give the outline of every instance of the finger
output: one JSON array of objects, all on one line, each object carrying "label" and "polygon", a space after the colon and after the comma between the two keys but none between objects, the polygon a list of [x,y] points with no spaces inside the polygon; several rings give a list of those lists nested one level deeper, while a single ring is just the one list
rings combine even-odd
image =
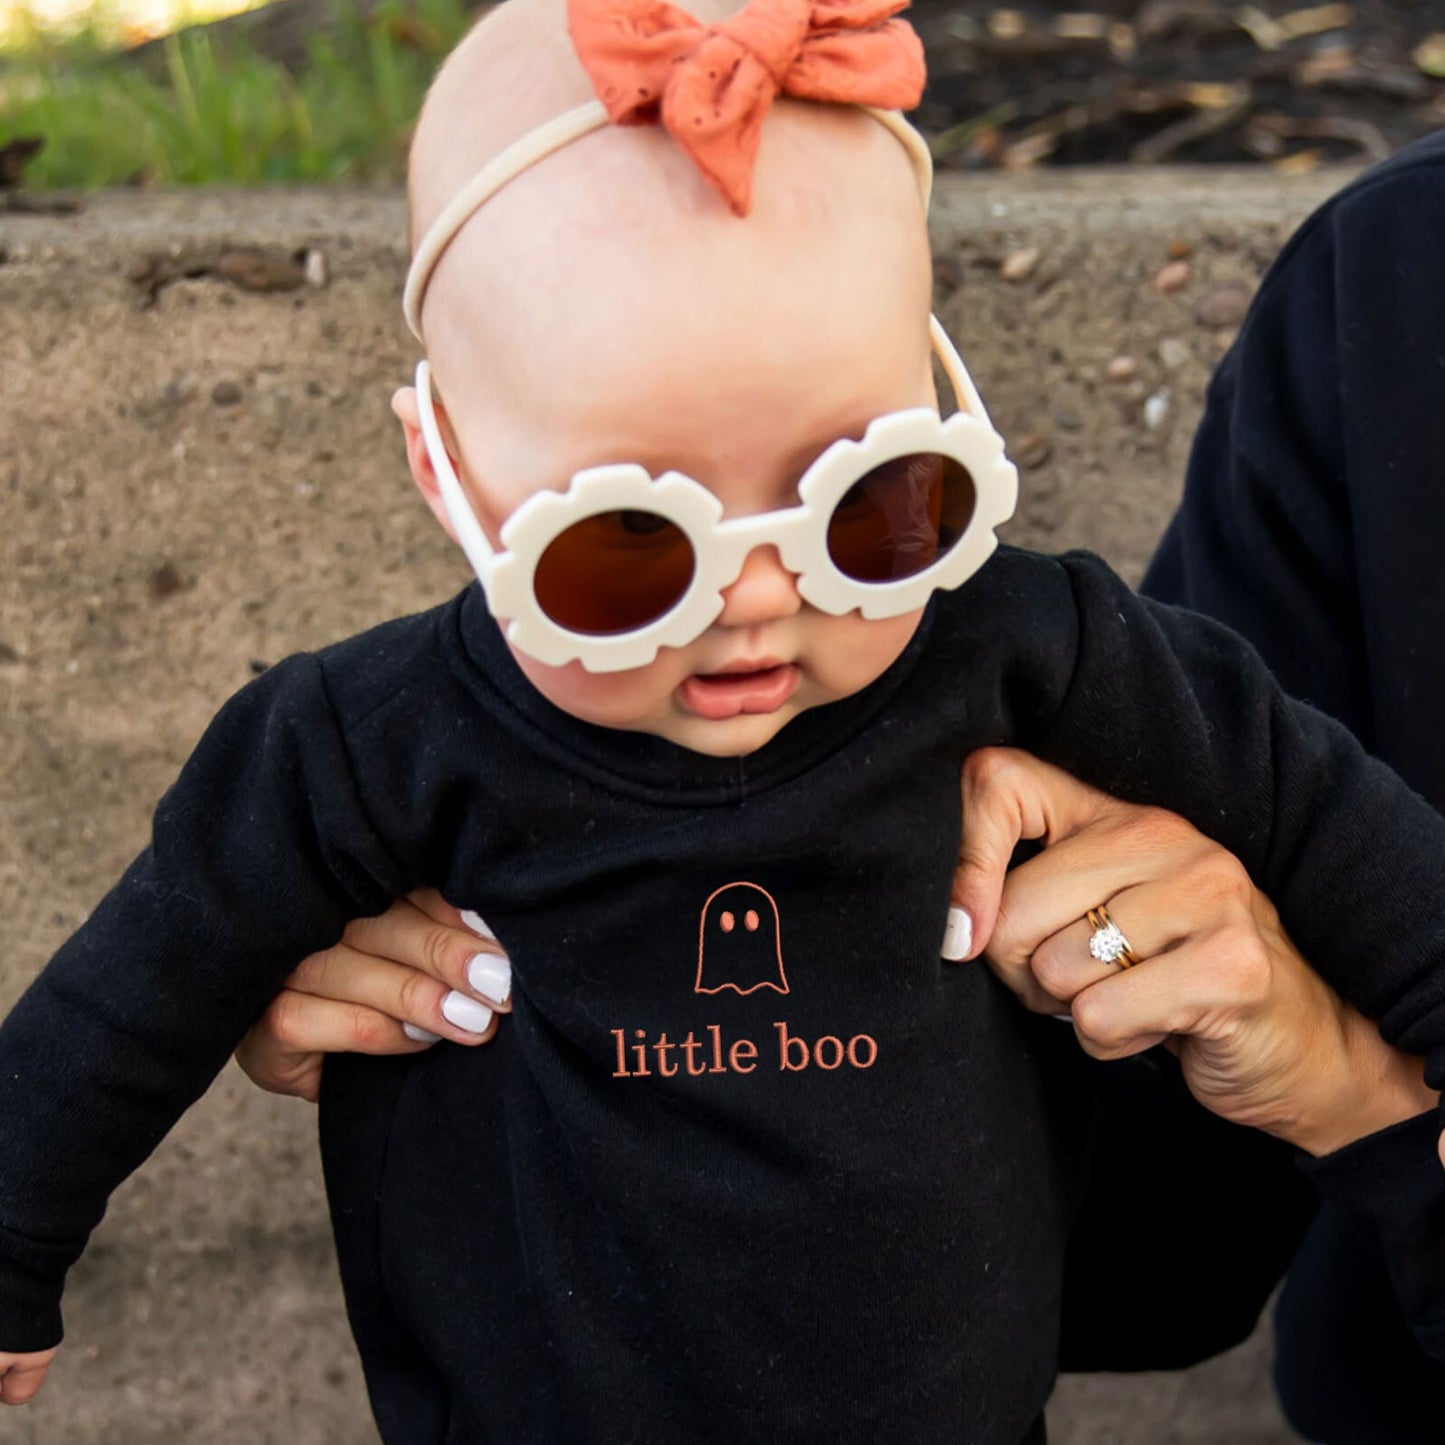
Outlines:
[{"label": "finger", "polygon": [[0,1401],[12,1405],[22,1405],[32,1399],[41,1387],[54,1355],[37,1362],[15,1362],[0,1375]]},{"label": "finger", "polygon": [[1116,1058],[1135,1053],[1172,1034],[1220,1041],[1236,1031],[1242,1017],[1266,1003],[1271,979],[1269,952],[1256,931],[1242,926],[1224,928],[1192,938],[1163,955],[1134,968],[1115,973],[1079,992],[1070,1006],[1081,1043],[1096,1058]]},{"label": "finger", "polygon": [[448,926],[467,930],[486,940],[498,942],[495,932],[476,911],[456,908],[445,900],[437,889],[423,888],[414,891],[406,897],[408,901],[435,920]]},{"label": "finger", "polygon": [[[1254,894],[1243,869],[1232,856],[1176,816],[1157,810],[1112,802],[1090,822],[1014,869],[1005,880],[999,919],[988,946],[988,962],[1012,987],[1020,984],[1045,941],[1076,925],[1082,929],[1088,911],[1104,903],[1140,954],[1157,952],[1182,935],[1145,937],[1141,924],[1162,916],[1176,917],[1183,911],[1200,922],[1200,909],[1223,907],[1223,894],[1205,875],[1235,873],[1244,884],[1235,893],[1239,902]],[[1153,882],[1162,892],[1129,908],[1130,927],[1139,918],[1142,928],[1137,938],[1115,913],[1115,904],[1127,890]]]},{"label": "finger", "polygon": [[487,1004],[451,988],[422,970],[356,949],[344,943],[304,959],[287,981],[290,990],[346,1006],[359,1006],[387,1015],[398,1029],[408,1022],[441,1037],[469,1044],[491,1036],[496,1011]]},{"label": "finger", "polygon": [[959,853],[952,889],[952,904],[968,918],[968,925],[951,916],[950,941],[956,947],[968,938],[962,953],[946,952],[947,957],[976,958],[988,945],[994,931],[1009,863],[1021,839],[1057,839],[1097,815],[1111,800],[1059,770],[1015,749],[989,748],[976,751],[964,761],[960,783],[963,817]]},{"label": "finger", "polygon": [[286,988],[274,998],[254,1031],[265,1036],[273,1048],[296,1055],[350,1052],[373,1054],[400,1054],[422,1052],[428,1045],[409,1039],[396,1016],[360,1003],[344,1001]]},{"label": "finger", "polygon": [[[1109,898],[1102,915],[1115,928],[1137,963],[1162,956],[1202,928],[1201,921],[1175,911],[1173,905],[1184,902],[1179,889],[1167,884],[1151,883],[1125,889]],[[1096,927],[1087,916],[1074,921],[1039,944],[1027,961],[1029,972],[1050,998],[1066,1004],[1084,989],[1134,965],[1125,958],[1099,957],[1095,951]],[[1108,939],[1099,939],[1100,952],[1107,952]],[[1215,920],[1208,920],[1208,932],[1216,928]]]},{"label": "finger", "polygon": [[419,969],[463,996],[468,996],[504,1013],[510,1009],[511,981],[510,963],[495,940],[481,939],[470,930],[442,921],[409,900],[401,900],[381,915],[353,921],[347,928],[342,941],[356,951]]}]

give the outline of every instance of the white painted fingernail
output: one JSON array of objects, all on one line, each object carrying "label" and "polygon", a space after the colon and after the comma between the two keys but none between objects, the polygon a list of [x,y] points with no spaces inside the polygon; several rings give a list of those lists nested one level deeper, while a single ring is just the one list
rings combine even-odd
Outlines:
[{"label": "white painted fingernail", "polygon": [[507,1003],[511,988],[511,972],[509,963],[505,957],[483,952],[472,956],[467,965],[467,980],[473,990],[499,1005]]},{"label": "white painted fingernail", "polygon": [[441,1006],[441,1012],[448,1021],[469,1032],[481,1034],[490,1026],[494,1012],[485,1005],[453,989],[446,995]]},{"label": "white painted fingernail", "polygon": [[402,1024],[403,1031],[407,1037],[418,1043],[430,1044],[440,1041],[441,1036],[416,1024],[405,1021]]},{"label": "white painted fingernail", "polygon": [[967,956],[972,946],[973,928],[971,916],[965,909],[952,905],[948,911],[946,930],[941,952],[942,957],[951,961],[961,961]]},{"label": "white painted fingernail", "polygon": [[467,928],[481,937],[495,941],[497,936],[476,911],[463,909],[460,913],[461,920]]}]

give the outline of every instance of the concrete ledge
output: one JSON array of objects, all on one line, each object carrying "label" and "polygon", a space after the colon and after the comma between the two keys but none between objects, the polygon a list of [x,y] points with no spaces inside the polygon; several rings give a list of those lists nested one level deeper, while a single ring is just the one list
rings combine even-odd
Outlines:
[{"label": "concrete ledge", "polygon": [[[5,1009],[145,841],[151,807],[221,701],[265,663],[439,600],[467,580],[464,568],[412,493],[386,401],[414,358],[397,312],[404,261],[398,194],[330,191],[96,195],[79,216],[0,218],[0,821],[0,1009]],[[1149,173],[943,178],[936,203],[940,310],[1025,469],[1016,540],[1047,548],[1090,545],[1136,576],[1174,501],[1207,373],[1229,343],[1242,300],[1295,223],[1344,177]],[[145,1445],[201,1440],[341,1445],[373,1439],[334,1280],[308,1107],[261,1097],[231,1069],[118,1196],[67,1298],[71,1337],[39,1405],[5,1420],[20,1440]],[[1103,1399],[1096,1385],[1065,1394],[1052,1435],[1062,1441],[1157,1442],[1188,1417],[1190,1441],[1289,1440],[1263,1396],[1257,1351],[1241,1364]],[[325,285],[246,291],[225,276],[284,278],[294,252],[324,257]],[[1189,248],[1189,276],[1169,295],[1154,286],[1171,254]]]}]

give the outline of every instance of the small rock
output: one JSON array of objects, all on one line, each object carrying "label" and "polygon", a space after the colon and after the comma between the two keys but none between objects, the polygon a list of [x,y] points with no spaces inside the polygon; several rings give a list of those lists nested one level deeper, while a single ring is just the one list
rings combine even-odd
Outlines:
[{"label": "small rock", "polygon": [[935,286],[951,296],[963,284],[964,274],[962,265],[957,256],[952,254],[939,254],[933,258],[933,277]]},{"label": "small rock", "polygon": [[1108,364],[1106,374],[1109,380],[1115,382],[1123,382],[1133,379],[1138,373],[1139,367],[1137,361],[1131,355],[1121,354],[1112,358]]},{"label": "small rock", "polygon": [[1029,247],[1013,251],[1007,255],[1001,264],[999,273],[1002,279],[1008,282],[1015,283],[1026,281],[1033,273],[1040,258],[1040,249],[1036,247]]},{"label": "small rock", "polygon": [[20,661],[21,657],[17,649],[0,639],[0,664],[12,664]]},{"label": "small rock", "polygon": [[1445,32],[1429,35],[1417,45],[1412,54],[1412,59],[1418,69],[1427,76],[1445,80]]},{"label": "small rock", "polygon": [[1147,430],[1158,431],[1167,419],[1170,408],[1170,393],[1167,387],[1158,390],[1146,399],[1143,409],[1143,420]]},{"label": "small rock", "polygon": [[223,379],[214,386],[211,393],[211,401],[218,406],[229,406],[237,404],[243,399],[243,390],[239,383],[230,379]]},{"label": "small rock", "polygon": [[1000,9],[992,12],[988,19],[988,28],[991,35],[997,40],[1010,41],[1021,39],[1028,31],[1028,17],[1021,12],[1010,9]]},{"label": "small rock", "polygon": [[253,658],[248,661],[248,668],[253,676],[259,676],[269,669],[270,664],[263,660]]},{"label": "small rock", "polygon": [[1082,430],[1084,424],[1082,418],[1075,412],[1065,410],[1054,413],[1054,423],[1061,431],[1076,432]]},{"label": "small rock", "polygon": [[314,289],[324,289],[329,283],[329,263],[325,251],[313,248],[306,251],[303,263],[303,273],[306,285]]},{"label": "small rock", "polygon": [[214,273],[243,290],[255,292],[270,292],[296,290],[306,283],[306,274],[303,265],[293,255],[252,248],[236,248],[223,253],[215,263]]},{"label": "small rock", "polygon": [[1154,288],[1160,293],[1166,295],[1175,294],[1187,286],[1192,277],[1192,268],[1189,262],[1183,259],[1177,259],[1171,261],[1161,268],[1154,279]]},{"label": "small rock", "polygon": [[163,600],[183,590],[185,583],[179,571],[172,562],[166,561],[153,571],[148,579],[147,590],[151,599],[156,601]]},{"label": "small rock", "polygon": [[1182,238],[1175,238],[1168,244],[1167,253],[1170,260],[1184,260],[1190,258],[1194,252],[1194,244],[1190,240]]},{"label": "small rock", "polygon": [[1191,353],[1189,347],[1177,337],[1167,337],[1161,340],[1158,349],[1159,357],[1165,368],[1172,371],[1180,368],[1190,359]]},{"label": "small rock", "polygon": [[1197,323],[1210,329],[1218,330],[1238,326],[1242,321],[1252,300],[1252,289],[1242,281],[1226,281],[1212,287],[1200,298],[1195,311],[1195,319]]},{"label": "small rock", "polygon": [[1027,470],[1037,470],[1046,464],[1051,458],[1053,451],[1052,443],[1046,435],[1035,432],[1025,434],[1021,437],[1014,451],[1017,464]]}]

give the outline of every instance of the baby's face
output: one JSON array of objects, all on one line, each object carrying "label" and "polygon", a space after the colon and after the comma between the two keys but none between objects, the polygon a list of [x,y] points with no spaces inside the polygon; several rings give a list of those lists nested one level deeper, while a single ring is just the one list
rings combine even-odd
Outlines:
[{"label": "baby's face", "polygon": [[[475,511],[494,547],[507,517],[538,490],[562,490],[582,468],[624,462],[685,473],[712,490],[729,519],[796,505],[798,479],[835,439],[860,438],[872,418],[935,401],[927,331],[930,276],[922,208],[897,139],[862,113],[794,105],[786,122],[766,134],[751,217],[732,218],[660,132],[603,130],[527,171],[476,215],[446,258],[445,298],[428,293],[426,326],[444,438]],[[615,673],[591,674],[578,663],[549,667],[514,648],[518,666],[544,696],[573,716],[608,727],[649,732],[705,754],[740,756],[764,745],[803,710],[847,697],[870,684],[899,656],[918,626],[919,612],[879,621],[823,613],[805,602],[774,547],[750,552],[712,627],[687,646],[662,649],[649,665]],[[410,393],[400,393],[395,406],[406,427],[413,474],[442,520]],[[883,177],[882,192],[864,185],[847,185],[851,167]],[[599,211],[578,200],[585,193],[605,198]]]}]

